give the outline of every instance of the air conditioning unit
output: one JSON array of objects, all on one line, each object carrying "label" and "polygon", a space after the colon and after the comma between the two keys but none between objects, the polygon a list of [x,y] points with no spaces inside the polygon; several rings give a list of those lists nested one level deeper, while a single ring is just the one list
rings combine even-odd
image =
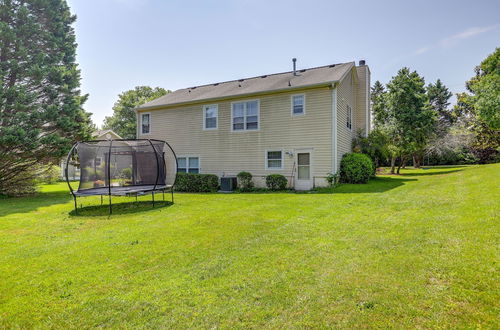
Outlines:
[{"label": "air conditioning unit", "polygon": [[237,190],[237,178],[235,177],[221,177],[221,185],[220,183],[221,190],[219,191],[226,192],[230,192],[235,190],[236,188]]}]

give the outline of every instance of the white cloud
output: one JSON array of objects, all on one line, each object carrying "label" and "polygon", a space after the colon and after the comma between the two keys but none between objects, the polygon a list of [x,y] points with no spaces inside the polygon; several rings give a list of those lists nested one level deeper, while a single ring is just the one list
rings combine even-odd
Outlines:
[{"label": "white cloud", "polygon": [[125,6],[126,7],[135,9],[136,8],[142,6],[148,2],[148,0],[112,0],[112,2],[114,2],[119,5]]},{"label": "white cloud", "polygon": [[432,49],[439,47],[445,48],[454,46],[461,41],[478,35],[489,31],[497,28],[500,25],[496,24],[498,25],[494,25],[482,27],[472,27],[465,30],[461,32],[445,38],[441,39],[440,41],[433,45],[421,47],[414,52],[414,55],[420,55],[425,53]]},{"label": "white cloud", "polygon": [[415,55],[419,55],[424,53],[428,51],[430,48],[426,46],[427,47],[422,47],[418,49],[415,51]]},{"label": "white cloud", "polygon": [[454,45],[460,41],[489,31],[494,29],[499,25],[491,25],[493,26],[479,27],[473,27],[463,31],[459,33],[446,38],[442,39],[439,44],[443,47],[449,47]]}]

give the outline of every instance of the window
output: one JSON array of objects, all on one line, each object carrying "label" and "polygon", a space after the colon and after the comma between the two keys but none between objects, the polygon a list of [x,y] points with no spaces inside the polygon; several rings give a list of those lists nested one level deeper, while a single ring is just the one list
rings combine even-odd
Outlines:
[{"label": "window", "polygon": [[149,134],[150,132],[150,114],[148,113],[142,113],[141,116],[141,134]]},{"label": "window", "polygon": [[197,157],[178,157],[178,172],[189,173],[199,173],[200,168],[199,165],[199,158]]},{"label": "window", "polygon": [[301,115],[305,114],[305,95],[303,94],[299,94],[301,95],[292,95],[292,99],[291,97],[292,103],[292,115]]},{"label": "window", "polygon": [[266,154],[266,169],[283,169],[283,155],[282,151],[267,151]]},{"label": "window", "polygon": [[347,127],[350,129],[352,129],[352,110],[350,106],[348,104],[347,107]]},{"label": "window", "polygon": [[210,130],[217,129],[218,127],[218,105],[207,105],[203,106],[204,129],[206,130]]},{"label": "window", "polygon": [[232,131],[259,130],[259,100],[254,100],[252,101],[240,102],[232,103]]}]

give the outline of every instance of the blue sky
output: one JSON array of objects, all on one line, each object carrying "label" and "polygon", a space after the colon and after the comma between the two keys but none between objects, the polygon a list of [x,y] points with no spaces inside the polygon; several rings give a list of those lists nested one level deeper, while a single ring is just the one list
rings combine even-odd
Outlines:
[{"label": "blue sky", "polygon": [[68,0],[71,10],[78,18],[75,26],[78,45],[78,60],[82,74],[82,92],[91,94],[84,108],[93,113],[93,121],[100,126],[105,116],[112,114],[112,107],[119,93],[139,85],[160,86],[171,90],[203,84],[291,70],[291,57],[297,57],[298,68],[302,68],[365,59],[372,72],[372,82],[379,79],[385,84],[403,65],[417,71],[430,83],[439,78],[454,92],[464,91],[464,82],[472,76],[474,67],[500,44],[500,1],[438,1],[368,1],[364,2],[315,0],[304,1],[258,0],[207,0],[203,1],[169,0]]}]

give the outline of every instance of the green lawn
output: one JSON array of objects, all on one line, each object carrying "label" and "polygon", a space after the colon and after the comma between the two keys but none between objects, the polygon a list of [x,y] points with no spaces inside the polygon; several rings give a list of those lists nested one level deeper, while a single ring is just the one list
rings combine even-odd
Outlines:
[{"label": "green lawn", "polygon": [[[343,185],[333,190],[313,193],[177,194],[175,205],[164,204],[154,209],[146,202],[151,196],[141,198],[143,203],[116,206],[114,216],[108,217],[106,207],[98,207],[100,198],[81,199],[84,207],[78,216],[72,213],[73,203],[64,184],[45,186],[38,197],[0,200],[0,328],[13,327],[147,327],[201,328],[263,327],[267,328],[296,327],[387,327],[498,328],[500,309],[499,243],[500,223],[500,164],[479,166],[448,167],[420,170],[406,169],[401,176],[380,177],[365,185]],[[116,202],[126,202],[134,199],[119,198]]]}]

